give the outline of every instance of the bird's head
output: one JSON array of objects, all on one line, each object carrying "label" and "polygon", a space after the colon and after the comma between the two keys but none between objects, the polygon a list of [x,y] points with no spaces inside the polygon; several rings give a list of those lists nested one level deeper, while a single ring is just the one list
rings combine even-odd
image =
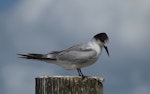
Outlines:
[{"label": "bird's head", "polygon": [[104,47],[109,57],[109,52],[107,46],[109,39],[106,33],[98,33],[100,34],[96,34],[94,37],[94,38],[98,43],[101,47]]}]

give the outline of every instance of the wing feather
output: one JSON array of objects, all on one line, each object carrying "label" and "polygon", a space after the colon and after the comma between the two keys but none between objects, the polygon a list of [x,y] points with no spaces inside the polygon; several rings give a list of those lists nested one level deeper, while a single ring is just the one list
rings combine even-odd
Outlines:
[{"label": "wing feather", "polygon": [[97,54],[95,50],[92,49],[89,45],[85,44],[79,44],[81,45],[77,45],[70,48],[66,50],[65,50],[57,55],[56,58],[58,61],[63,62],[78,63],[85,63],[85,62],[90,60],[91,59],[95,58]]}]

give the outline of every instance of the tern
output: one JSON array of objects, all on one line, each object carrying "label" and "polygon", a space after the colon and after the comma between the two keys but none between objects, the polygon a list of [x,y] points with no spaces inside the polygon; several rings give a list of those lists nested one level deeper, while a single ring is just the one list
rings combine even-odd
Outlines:
[{"label": "tern", "polygon": [[53,51],[47,54],[37,54],[33,53],[25,54],[17,54],[20,55],[20,58],[30,59],[43,61],[49,63],[58,65],[65,68],[65,69],[72,70],[77,70],[79,76],[84,76],[82,72],[81,73],[81,68],[89,66],[95,63],[98,59],[99,58],[103,48],[105,49],[109,57],[109,52],[107,46],[109,39],[106,33],[98,33],[100,34],[96,34],[89,42],[85,43],[81,43],[64,50],[60,51]]}]

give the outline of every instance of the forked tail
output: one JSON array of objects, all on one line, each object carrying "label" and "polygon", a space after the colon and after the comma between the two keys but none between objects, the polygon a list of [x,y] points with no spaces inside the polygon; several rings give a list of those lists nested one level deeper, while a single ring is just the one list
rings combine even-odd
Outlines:
[{"label": "forked tail", "polygon": [[53,58],[48,58],[47,55],[43,54],[17,54],[21,57],[18,58],[32,59],[41,60],[57,60]]}]

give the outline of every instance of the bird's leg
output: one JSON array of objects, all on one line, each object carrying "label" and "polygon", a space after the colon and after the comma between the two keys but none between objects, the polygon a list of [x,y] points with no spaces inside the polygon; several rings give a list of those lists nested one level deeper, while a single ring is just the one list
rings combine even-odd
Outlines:
[{"label": "bird's leg", "polygon": [[81,69],[79,69],[81,76],[84,76],[82,72],[81,73]]},{"label": "bird's leg", "polygon": [[79,76],[81,76],[80,70],[81,69],[77,68],[77,73],[78,71]]},{"label": "bird's leg", "polygon": [[77,71],[79,75],[80,76],[84,77],[83,73],[82,73],[80,68],[77,68]]}]

